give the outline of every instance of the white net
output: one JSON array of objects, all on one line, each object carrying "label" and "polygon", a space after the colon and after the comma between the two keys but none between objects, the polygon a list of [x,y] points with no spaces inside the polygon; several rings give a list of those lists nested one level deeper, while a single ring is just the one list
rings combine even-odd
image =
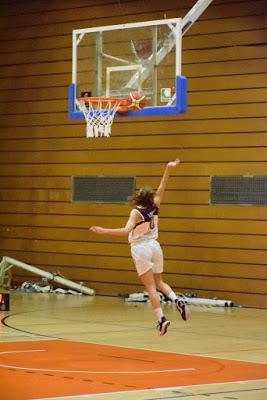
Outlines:
[{"label": "white net", "polygon": [[77,101],[77,105],[80,111],[82,111],[84,115],[87,124],[86,135],[87,138],[102,137],[109,137],[111,133],[111,128],[115,114],[118,110],[120,106],[120,102],[119,99],[106,99],[104,100],[100,98],[97,100],[88,98],[86,101],[82,100]]}]

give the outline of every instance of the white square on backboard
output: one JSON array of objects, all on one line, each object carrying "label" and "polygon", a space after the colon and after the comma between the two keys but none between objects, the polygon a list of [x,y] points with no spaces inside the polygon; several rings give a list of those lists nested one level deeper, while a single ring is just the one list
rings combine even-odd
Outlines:
[{"label": "white square on backboard", "polygon": [[171,88],[161,88],[161,92],[159,93],[161,93],[160,98],[161,102],[168,102],[170,101],[172,97],[171,92]]}]

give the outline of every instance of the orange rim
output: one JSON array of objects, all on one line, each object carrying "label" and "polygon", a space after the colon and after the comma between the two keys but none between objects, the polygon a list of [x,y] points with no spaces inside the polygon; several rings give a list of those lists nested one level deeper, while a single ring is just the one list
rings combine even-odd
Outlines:
[{"label": "orange rim", "polygon": [[114,103],[112,104],[118,103],[122,100],[121,99],[115,98],[94,97],[83,97],[79,98],[79,101],[85,102],[98,103],[100,103],[99,102],[104,104],[107,103]]},{"label": "orange rim", "polygon": [[109,103],[113,104],[117,104],[119,103],[120,105],[118,109],[118,112],[122,112],[123,113],[128,111],[128,103],[127,99],[122,99],[110,97],[109,98],[105,97],[83,97],[79,98],[79,101],[86,103],[91,103],[95,104],[96,103],[100,103],[104,105],[104,106]]}]

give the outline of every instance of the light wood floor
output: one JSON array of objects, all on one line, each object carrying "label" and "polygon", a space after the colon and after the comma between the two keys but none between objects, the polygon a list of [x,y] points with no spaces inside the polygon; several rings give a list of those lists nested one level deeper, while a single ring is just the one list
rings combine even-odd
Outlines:
[{"label": "light wood floor", "polygon": [[[60,339],[80,342],[106,344],[127,347],[210,357],[263,363],[267,363],[267,310],[257,309],[208,307],[191,306],[192,318],[187,322],[183,322],[172,305],[164,304],[163,308],[166,315],[172,322],[168,332],[165,336],[159,337],[155,329],[155,319],[149,303],[127,303],[121,298],[97,296],[93,297],[85,296],[46,294],[31,294],[11,292],[11,300],[10,311],[0,313],[5,325],[0,325],[0,347],[2,342],[35,341],[51,339]],[[266,379],[237,382],[164,389],[132,391],[118,393],[68,397],[68,399],[127,400],[186,399],[190,397],[194,400],[203,400],[208,398],[212,400],[234,399],[243,400],[267,400],[267,375]]]}]

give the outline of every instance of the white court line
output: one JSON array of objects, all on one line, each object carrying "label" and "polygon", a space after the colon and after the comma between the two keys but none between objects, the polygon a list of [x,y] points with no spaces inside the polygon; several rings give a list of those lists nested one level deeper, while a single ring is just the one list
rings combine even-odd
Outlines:
[{"label": "white court line", "polygon": [[71,373],[75,373],[96,374],[141,374],[162,373],[176,372],[189,371],[195,371],[195,369],[193,368],[179,369],[157,370],[153,370],[131,371],[104,371],[82,370],[71,370],[51,369],[39,368],[23,367],[4,364],[0,364],[0,367],[16,369],[21,370],[40,371],[45,372],[54,372]]},{"label": "white court line", "polygon": [[[37,371],[54,372],[75,373],[98,374],[140,374],[163,373],[173,372],[190,371],[195,371],[195,369],[193,368],[177,369],[159,370],[155,370],[131,371],[102,371],[80,370],[71,370],[51,369],[35,368],[27,367],[23,367],[4,364],[0,364],[0,367],[5,367],[14,369],[25,370]],[[34,352],[43,352],[48,350],[42,349],[34,349],[32,350],[20,350],[0,352],[0,355],[5,354],[23,353]]]},{"label": "white court line", "polygon": [[20,353],[36,352],[43,352],[48,350],[41,349],[43,350],[37,349],[39,350],[22,350],[10,351],[0,352],[0,355],[5,354]]}]

